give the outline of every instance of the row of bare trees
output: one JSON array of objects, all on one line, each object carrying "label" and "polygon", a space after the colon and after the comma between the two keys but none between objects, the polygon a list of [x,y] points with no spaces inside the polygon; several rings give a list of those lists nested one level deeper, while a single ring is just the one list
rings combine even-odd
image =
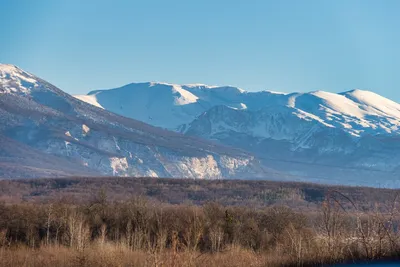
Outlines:
[{"label": "row of bare trees", "polygon": [[22,244],[32,248],[55,245],[71,248],[77,251],[84,251],[86,247],[93,245],[104,246],[111,243],[135,251],[147,251],[156,257],[166,251],[172,253],[191,252],[200,254],[225,252],[234,248],[241,248],[259,253],[270,253],[288,258],[299,265],[309,262],[335,262],[353,259],[375,259],[396,256],[400,251],[399,218],[397,196],[388,205],[380,205],[368,210],[360,208],[350,198],[335,191],[330,191],[321,205],[320,212],[296,212],[286,207],[279,206],[256,209],[249,207],[225,207],[215,203],[209,203],[203,206],[158,204],[149,202],[142,198],[134,198],[128,201],[109,203],[104,193],[100,193],[94,200],[86,204],[66,204],[58,202],[47,204],[38,204],[28,203],[12,205],[0,204],[0,247],[6,248]]}]

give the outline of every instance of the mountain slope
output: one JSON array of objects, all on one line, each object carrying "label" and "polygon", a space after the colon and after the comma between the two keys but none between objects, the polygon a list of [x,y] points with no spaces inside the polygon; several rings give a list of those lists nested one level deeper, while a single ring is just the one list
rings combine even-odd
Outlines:
[{"label": "mountain slope", "polygon": [[[397,104],[387,101],[393,106],[387,105],[374,107],[362,105],[356,105],[346,99],[338,98],[342,101],[335,102],[335,96],[321,98],[321,92],[316,93],[296,95],[296,99],[292,99],[287,106],[268,106],[257,111],[245,110],[237,110],[224,106],[217,106],[205,112],[192,122],[180,128],[186,134],[213,140],[254,153],[264,164],[277,170],[292,173],[294,178],[302,180],[359,185],[390,186],[400,186],[399,180],[400,152],[399,119],[395,115]],[[362,91],[363,95],[371,93]]]},{"label": "mountain slope", "polygon": [[[7,143],[7,150],[2,149],[1,155],[0,177],[13,178],[27,175],[34,176],[97,175],[101,174],[114,175],[209,178],[240,177],[244,174],[256,177],[264,175],[263,170],[250,154],[196,138],[160,129],[147,124],[120,116],[78,100],[43,80],[12,65],[0,64],[0,141]],[[30,163],[26,161],[26,154],[36,159]],[[31,166],[36,166],[36,173],[30,173]]]}]

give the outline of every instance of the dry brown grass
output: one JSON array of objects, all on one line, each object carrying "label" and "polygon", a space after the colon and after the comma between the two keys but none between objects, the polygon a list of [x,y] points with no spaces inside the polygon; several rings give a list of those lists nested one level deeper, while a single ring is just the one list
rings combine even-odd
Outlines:
[{"label": "dry brown grass", "polygon": [[102,245],[94,244],[90,246],[83,251],[80,251],[61,246],[44,246],[38,249],[30,249],[26,247],[22,247],[6,249],[4,248],[0,249],[0,267],[76,267],[80,266],[95,267],[112,267],[145,266],[164,266],[168,267],[179,266],[198,266],[219,267],[252,266],[256,267],[260,266],[281,266],[283,259],[275,256],[277,255],[264,255],[253,251],[240,248],[232,248],[224,252],[216,253],[183,252],[173,253],[170,249],[159,254],[143,251],[133,251],[123,246],[110,243]]}]

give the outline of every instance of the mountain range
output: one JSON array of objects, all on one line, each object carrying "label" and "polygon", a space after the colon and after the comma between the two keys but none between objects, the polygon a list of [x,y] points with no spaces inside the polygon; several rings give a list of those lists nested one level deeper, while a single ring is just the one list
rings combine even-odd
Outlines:
[{"label": "mountain range", "polygon": [[302,93],[281,93],[265,91],[249,92],[239,88],[228,86],[221,87],[198,84],[182,85],[163,83],[148,82],[129,84],[119,88],[93,91],[85,95],[79,95],[74,97],[123,116],[136,119],[162,128],[192,136],[198,137],[243,150],[252,154],[268,169],[286,175],[289,179],[342,184],[384,186],[397,186],[399,176],[400,148],[399,144],[400,124],[400,104],[369,91],[355,90],[344,92],[339,94],[321,91]]},{"label": "mountain range", "polygon": [[85,95],[71,96],[44,80],[13,65],[0,64],[0,178],[10,178],[113,175],[119,176],[186,177],[204,179],[221,179],[225,178],[293,180],[340,184],[398,187],[400,170],[400,105],[373,92],[354,90],[338,94],[320,91],[305,93],[250,92],[231,86],[209,86],[201,84],[181,85],[151,82],[129,84],[119,88],[93,91]]}]

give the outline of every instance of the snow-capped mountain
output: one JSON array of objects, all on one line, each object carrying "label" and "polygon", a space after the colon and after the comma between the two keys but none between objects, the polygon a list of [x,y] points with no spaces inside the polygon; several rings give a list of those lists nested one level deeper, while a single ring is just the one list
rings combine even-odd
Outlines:
[{"label": "snow-capped mountain", "polygon": [[338,94],[320,91],[307,93],[296,93],[286,94],[266,91],[256,92],[249,92],[233,87],[221,87],[201,85],[178,85],[162,83],[138,83],[125,86],[117,89],[93,91],[86,96],[76,96],[81,99],[113,112],[158,126],[178,131],[190,135],[212,140],[253,153],[269,168],[291,175],[293,179],[352,184],[385,185],[399,184],[398,179],[400,163],[400,104],[369,91],[355,90]]},{"label": "snow-capped mountain", "polygon": [[228,177],[233,178],[244,177],[260,177],[265,175],[264,170],[253,156],[242,151],[148,125],[142,122],[126,118],[78,100],[45,81],[12,65],[0,64],[0,177],[4,178],[79,175],[100,175],[179,177],[206,178],[214,179]]},{"label": "snow-capped mountain", "polygon": [[341,128],[352,135],[359,136],[365,133],[371,134],[392,133],[399,131],[400,121],[400,104],[394,102],[372,92],[359,90],[350,91],[338,94],[320,91],[308,93],[297,93],[287,94],[267,91],[253,92],[248,92],[239,88],[227,86],[222,87],[202,85],[182,85],[148,82],[150,83],[134,83],[115,89],[93,91],[86,95],[79,95],[75,97],[96,106],[113,112],[123,116],[133,118],[157,126],[173,130],[177,129],[183,125],[190,123],[203,113],[213,107],[223,105],[236,110],[258,111],[270,106],[272,109],[289,108],[300,118],[306,121],[315,120],[328,127],[334,127]]}]

